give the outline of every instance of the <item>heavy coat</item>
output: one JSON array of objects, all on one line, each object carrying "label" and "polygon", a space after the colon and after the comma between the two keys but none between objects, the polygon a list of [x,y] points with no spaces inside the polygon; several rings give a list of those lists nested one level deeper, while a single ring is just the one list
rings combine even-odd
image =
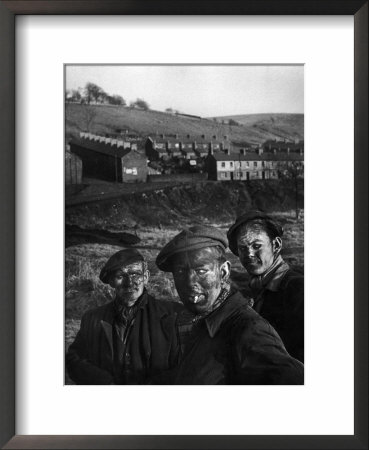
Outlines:
[{"label": "heavy coat", "polygon": [[280,336],[286,348],[290,355],[304,363],[304,279],[302,274],[290,269],[286,273],[281,281],[275,289],[268,289],[268,285],[262,292],[260,302],[254,304],[254,309],[273,326]]},{"label": "heavy coat", "polygon": [[269,385],[304,384],[304,373],[303,364],[290,356],[287,352],[280,338],[271,325],[250,307],[240,293],[235,292],[218,308],[206,318],[200,321],[194,330],[187,344],[180,364],[176,371],[174,384],[210,384]]},{"label": "heavy coat", "polygon": [[176,317],[176,304],[158,301],[145,292],[136,315],[130,326],[122,363],[124,368],[117,373],[114,365],[113,338],[114,316],[114,306],[112,302],[87,312],[82,317],[80,329],[74,341],[69,348],[66,358],[66,366],[71,379],[78,384],[140,384],[150,382],[150,378],[176,365],[178,361],[179,347],[175,325]]}]

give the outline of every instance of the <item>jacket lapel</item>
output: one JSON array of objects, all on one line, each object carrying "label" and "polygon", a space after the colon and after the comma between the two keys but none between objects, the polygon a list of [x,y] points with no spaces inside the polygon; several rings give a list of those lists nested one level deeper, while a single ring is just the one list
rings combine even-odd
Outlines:
[{"label": "jacket lapel", "polygon": [[100,321],[101,325],[105,333],[105,335],[109,344],[109,346],[111,351],[111,355],[113,355],[113,341],[112,324],[103,320]]}]

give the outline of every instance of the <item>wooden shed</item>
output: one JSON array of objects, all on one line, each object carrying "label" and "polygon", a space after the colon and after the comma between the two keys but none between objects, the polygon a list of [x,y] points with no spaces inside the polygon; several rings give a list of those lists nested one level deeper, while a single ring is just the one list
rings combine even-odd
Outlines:
[{"label": "wooden shed", "polygon": [[82,140],[74,140],[70,142],[71,152],[76,155],[82,160],[83,166],[83,175],[87,177],[99,179],[112,182],[121,182],[146,181],[147,173],[147,165],[146,158],[135,151],[107,143],[103,142],[97,142],[93,140],[84,139]]},{"label": "wooden shed", "polygon": [[65,157],[65,183],[69,185],[74,184],[82,184],[82,160],[76,155],[66,150]]}]

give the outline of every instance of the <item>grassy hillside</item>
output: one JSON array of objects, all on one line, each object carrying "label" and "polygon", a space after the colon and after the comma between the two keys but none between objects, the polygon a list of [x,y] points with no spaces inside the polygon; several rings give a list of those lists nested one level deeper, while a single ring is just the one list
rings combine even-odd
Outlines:
[{"label": "grassy hillside", "polygon": [[[74,135],[78,135],[80,131],[88,131],[99,134],[114,133],[115,129],[127,129],[144,137],[157,133],[162,134],[173,134],[199,136],[203,134],[210,137],[216,134],[219,139],[226,134],[232,142],[239,142],[260,143],[266,140],[281,137],[289,139],[296,138],[303,139],[303,115],[289,114],[276,114],[232,116],[226,118],[217,118],[216,122],[212,119],[195,120],[158,111],[147,111],[131,109],[126,107],[101,105],[89,106],[94,116],[90,123],[86,111],[86,106],[77,104],[66,104],[66,133],[67,139]],[[227,120],[231,118],[239,122],[240,126],[231,126],[220,123],[222,119]]]},{"label": "grassy hillside", "polygon": [[255,131],[258,131],[262,133],[271,133],[281,137],[285,137],[303,139],[304,135],[304,114],[249,114],[247,115],[239,115],[216,117],[215,119],[221,122],[222,120],[227,121],[231,119],[249,129],[251,128]]}]

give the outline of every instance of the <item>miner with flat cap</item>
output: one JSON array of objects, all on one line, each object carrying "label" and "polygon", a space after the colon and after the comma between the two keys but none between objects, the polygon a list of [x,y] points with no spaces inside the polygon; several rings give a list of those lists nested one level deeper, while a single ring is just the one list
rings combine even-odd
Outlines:
[{"label": "miner with flat cap", "polygon": [[174,302],[164,302],[156,300],[145,290],[150,276],[147,264],[142,255],[135,249],[124,249],[112,255],[100,272],[100,280],[114,289],[115,293],[114,300],[104,305],[86,312],[82,317],[80,329],[74,341],[69,348],[66,359],[67,370],[72,380],[78,384],[144,384],[151,383],[153,378],[176,365],[179,351],[176,327],[176,310]]},{"label": "miner with flat cap", "polygon": [[284,260],[281,254],[283,230],[282,226],[271,216],[261,211],[251,210],[238,217],[228,231],[229,246],[232,252],[236,255],[249,274],[249,294],[253,298],[255,310],[272,324],[280,336],[288,352],[297,359],[304,362],[304,278],[302,273],[292,268]]},{"label": "miner with flat cap", "polygon": [[237,384],[242,385],[303,384],[303,364],[290,356],[286,350],[280,338],[271,325],[249,306],[240,293],[231,289],[229,281],[230,263],[226,257],[227,239],[219,229],[206,226],[194,226],[178,234],[160,252],[156,261],[159,268],[164,271],[172,272],[176,288],[180,298],[187,310],[188,314],[179,316],[178,324],[182,350],[182,357],[173,379],[173,384]]}]

